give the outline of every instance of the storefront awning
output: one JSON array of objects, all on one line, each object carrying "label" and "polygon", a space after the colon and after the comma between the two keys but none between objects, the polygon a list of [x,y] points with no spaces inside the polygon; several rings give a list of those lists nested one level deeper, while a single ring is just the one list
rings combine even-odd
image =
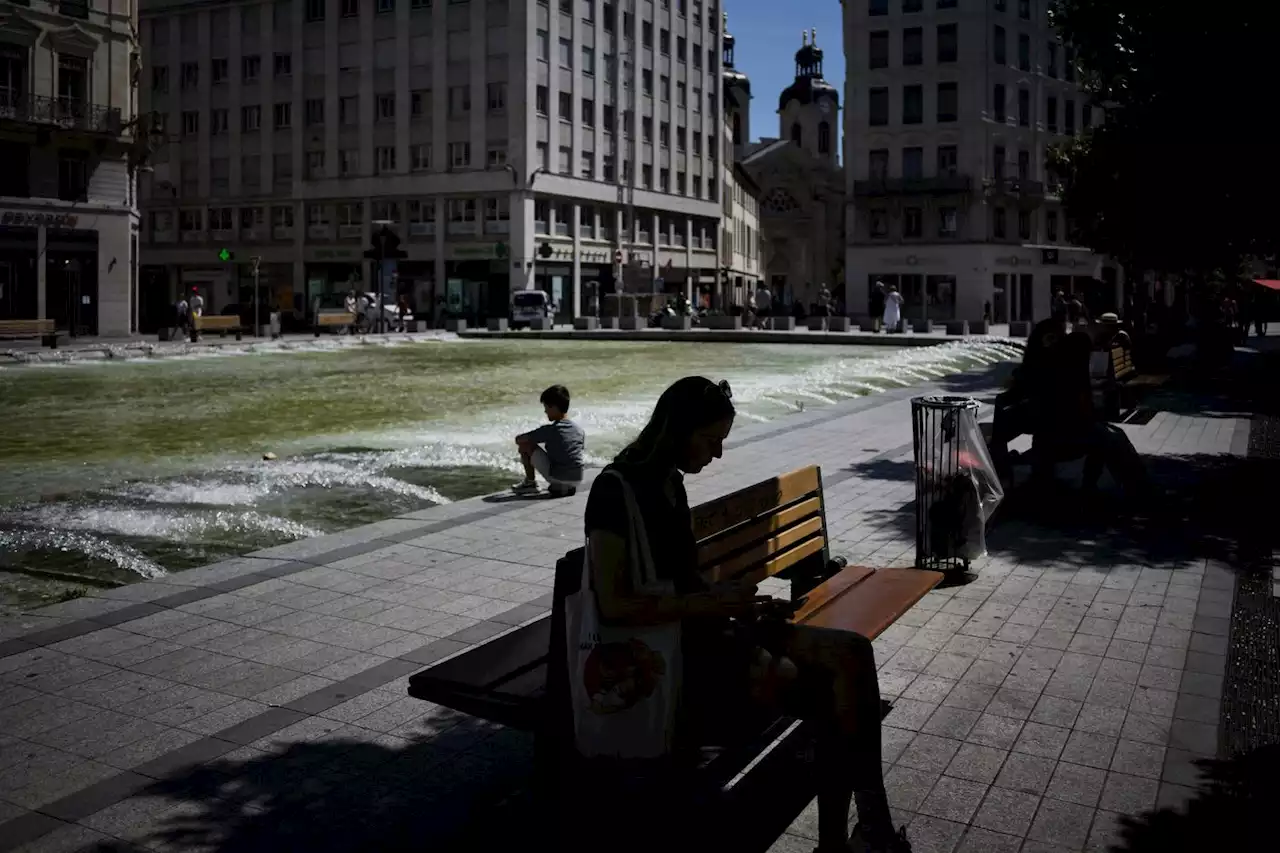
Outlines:
[{"label": "storefront awning", "polygon": [[1264,287],[1274,290],[1280,291],[1280,280],[1274,279],[1256,279],[1255,283]]}]

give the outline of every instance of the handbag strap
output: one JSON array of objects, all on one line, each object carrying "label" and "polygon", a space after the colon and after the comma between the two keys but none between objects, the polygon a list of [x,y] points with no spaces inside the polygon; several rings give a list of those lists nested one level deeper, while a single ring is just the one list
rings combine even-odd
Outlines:
[{"label": "handbag strap", "polygon": [[616,470],[611,469],[605,474],[611,474],[619,481],[629,519],[631,531],[631,553],[633,580],[638,588],[646,587],[658,581],[643,517],[630,483]]}]

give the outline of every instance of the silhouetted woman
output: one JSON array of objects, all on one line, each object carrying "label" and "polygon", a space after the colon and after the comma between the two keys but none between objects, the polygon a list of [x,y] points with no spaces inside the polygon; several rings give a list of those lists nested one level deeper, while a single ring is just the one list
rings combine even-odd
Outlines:
[{"label": "silhouetted woman", "polygon": [[[651,627],[678,624],[681,635],[681,699],[672,754],[680,753],[680,745],[696,744],[705,725],[722,730],[726,722],[741,718],[751,702],[813,720],[819,728],[819,851],[910,851],[904,832],[894,832],[881,773],[880,704],[874,657],[870,642],[860,635],[769,620],[775,656],[764,650],[738,619],[778,612],[777,602],[758,596],[754,583],[706,584],[697,571],[697,545],[683,479],[720,458],[735,415],[728,383],[686,376],[663,392],[644,431],[594,481],[585,513],[590,581],[603,624]],[[665,592],[637,589],[629,541],[632,529],[624,484],[629,487],[646,532],[653,571],[664,583]],[[848,829],[850,802],[856,797],[860,821],[851,842]]]}]

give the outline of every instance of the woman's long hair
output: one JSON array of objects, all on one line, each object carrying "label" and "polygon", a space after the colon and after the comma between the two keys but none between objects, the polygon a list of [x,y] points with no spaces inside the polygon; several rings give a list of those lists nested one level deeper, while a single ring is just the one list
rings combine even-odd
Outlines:
[{"label": "woman's long hair", "polygon": [[716,382],[700,376],[690,376],[677,380],[662,393],[648,422],[637,438],[616,456],[615,464],[638,467],[670,469],[679,462],[682,449],[696,430],[733,417],[735,409],[731,400],[732,393],[727,381]]}]

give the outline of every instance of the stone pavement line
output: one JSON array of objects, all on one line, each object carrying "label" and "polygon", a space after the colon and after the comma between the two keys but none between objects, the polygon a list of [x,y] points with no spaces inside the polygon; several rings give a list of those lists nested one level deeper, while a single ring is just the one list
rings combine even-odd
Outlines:
[{"label": "stone pavement line", "polygon": [[[39,837],[58,827],[51,819],[74,820],[125,800],[137,791],[141,780],[153,781],[196,763],[212,760],[258,738],[266,737],[312,715],[322,714],[488,638],[545,613],[549,603],[544,596],[499,612],[480,622],[301,696],[227,727],[42,805],[26,815],[0,826],[0,850],[10,846],[10,839]],[[144,620],[166,610],[162,603],[200,606],[216,595],[247,591],[255,584],[263,584],[388,549],[390,537],[311,555],[215,583],[219,589],[208,597],[200,587],[144,602],[152,606],[131,610],[118,609],[98,618],[117,626],[135,621],[122,614],[134,614]],[[789,422],[787,431],[819,431],[848,416],[876,410],[920,391],[903,389],[874,398],[861,398],[839,406],[836,412],[825,409],[798,415]],[[406,529],[394,537],[405,542],[422,541],[459,528],[460,524],[494,523],[500,515],[515,515],[520,513],[483,511]],[[748,472],[743,477],[723,477],[697,491],[709,494],[725,492],[757,480],[763,474]],[[742,448],[777,435],[777,430],[745,428],[731,449]],[[855,475],[828,463],[826,480],[834,485]],[[514,503],[507,506],[527,514],[546,514],[535,503]],[[562,513],[571,531],[580,525],[580,508]],[[819,435],[813,446],[831,445]],[[877,455],[894,455],[905,449],[900,447]],[[102,622],[93,622],[93,630],[101,630]],[[559,553],[568,549],[557,545]]]}]

